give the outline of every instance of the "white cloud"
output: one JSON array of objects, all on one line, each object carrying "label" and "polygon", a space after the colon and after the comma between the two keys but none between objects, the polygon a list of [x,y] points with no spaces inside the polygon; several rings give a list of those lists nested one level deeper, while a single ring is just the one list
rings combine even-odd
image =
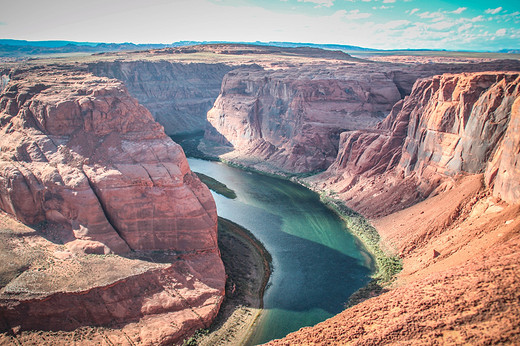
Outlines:
[{"label": "white cloud", "polygon": [[451,21],[440,21],[428,26],[432,29],[442,31],[453,27],[453,26],[457,24]]},{"label": "white cloud", "polygon": [[333,6],[334,0],[298,0],[298,2],[307,2],[314,3],[318,6],[316,7],[322,7],[322,6],[326,7],[330,7]]},{"label": "white cloud", "polygon": [[417,8],[413,8],[415,9],[410,10],[409,14],[412,15],[419,11],[421,9]]},{"label": "white cloud", "polygon": [[501,7],[500,7],[493,9],[489,9],[485,10],[485,13],[490,14],[496,14],[502,11],[503,8]]},{"label": "white cloud", "polygon": [[375,7],[377,6],[372,7],[373,10],[384,9],[382,10],[387,9],[394,8],[394,6],[388,6],[382,5],[379,7]]},{"label": "white cloud", "polygon": [[485,20],[483,16],[481,15],[474,17],[469,20],[472,22],[481,22]]},{"label": "white cloud", "polygon": [[473,26],[473,24],[469,23],[467,23],[462,25],[456,30],[460,33],[470,30]]},{"label": "white cloud", "polygon": [[339,11],[337,12],[342,12],[342,14],[345,18],[350,19],[364,19],[369,17],[373,14],[369,13],[360,12],[360,10],[356,9],[357,10],[345,11]]},{"label": "white cloud", "polygon": [[500,29],[498,29],[495,34],[496,36],[500,37],[505,36],[506,33],[506,29],[502,28]]},{"label": "white cloud", "polygon": [[451,13],[456,14],[460,14],[466,10],[468,8],[466,7],[459,7],[459,8],[451,12]]},{"label": "white cloud", "polygon": [[406,20],[395,20],[380,25],[379,27],[382,29],[387,30],[392,30],[400,28],[403,28],[410,25],[411,23],[410,21]]},{"label": "white cloud", "polygon": [[397,1],[395,0],[383,0],[383,3],[394,3]]},{"label": "white cloud", "polygon": [[445,18],[444,14],[443,13],[439,11],[433,12],[427,12],[429,11],[418,14],[419,17],[423,19],[429,19],[434,22],[441,21]]}]

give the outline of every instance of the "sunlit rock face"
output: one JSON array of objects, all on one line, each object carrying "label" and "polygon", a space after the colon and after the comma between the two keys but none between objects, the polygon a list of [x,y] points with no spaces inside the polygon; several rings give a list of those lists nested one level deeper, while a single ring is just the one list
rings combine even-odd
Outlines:
[{"label": "sunlit rock face", "polygon": [[[493,187],[493,193],[511,203],[519,202],[518,186],[515,179],[518,141],[515,134],[518,114],[519,81],[517,73],[473,73],[453,75],[448,74],[418,81],[415,85],[411,95],[395,105],[389,116],[375,128],[368,131],[355,131],[342,133],[340,151],[336,160],[327,171],[312,180],[325,182],[324,186],[340,193],[352,206],[369,215],[384,215],[410,205],[426,197],[453,176],[463,173],[474,174],[485,173],[487,184]],[[382,196],[385,203],[372,202],[375,195]]]},{"label": "sunlit rock face", "polygon": [[[35,274],[31,268],[22,268],[23,274],[12,278],[0,292],[0,313],[3,317],[0,331],[21,330],[72,330],[79,327],[114,325],[110,337],[131,340],[135,344],[165,344],[178,341],[196,329],[207,328],[217,314],[224,295],[225,273],[217,243],[217,220],[216,207],[209,189],[191,172],[182,148],[168,137],[147,109],[130,96],[122,82],[69,69],[42,67],[26,70],[13,71],[0,97],[0,208],[24,223],[38,226],[42,233],[24,233],[20,246],[30,241],[40,244],[41,251],[51,254],[46,267],[52,268],[63,260],[77,266],[74,257],[86,254],[117,254],[131,257],[131,252],[144,254],[151,251],[163,251],[174,263],[166,264],[135,262],[135,270],[125,274],[116,273],[108,279],[78,278],[76,288],[44,288],[64,275],[60,272]],[[52,250],[58,246],[61,256],[55,260]],[[116,264],[124,257],[114,256],[109,259]]]},{"label": "sunlit rock face", "polygon": [[211,127],[206,133],[206,138],[230,144],[240,152],[266,161],[282,170],[293,172],[305,172],[326,169],[334,159],[337,153],[337,145],[340,132],[347,130],[363,129],[373,126],[387,115],[393,104],[401,98],[398,88],[386,74],[373,72],[369,77],[358,75],[356,70],[342,69],[305,67],[278,71],[254,70],[236,70],[228,73],[224,79],[221,92],[213,107],[208,113],[208,120]]},{"label": "sunlit rock face", "polygon": [[113,251],[173,249],[187,251],[216,249],[216,208],[210,192],[190,171],[182,149],[166,136],[161,126],[154,121],[150,113],[128,94],[121,82],[82,74],[51,72],[45,75],[21,74],[13,78],[1,98],[2,116],[2,191],[1,208],[27,223],[34,224],[45,220],[58,223],[70,231],[65,241],[77,239],[98,241]]},{"label": "sunlit rock face", "polygon": [[229,147],[232,152],[222,157],[265,171],[298,173],[325,170],[333,163],[337,155],[342,132],[361,130],[376,130],[375,125],[387,117],[396,103],[410,93],[416,80],[447,72],[519,70],[520,64],[514,61],[501,61],[461,64],[436,63],[408,65],[369,62],[350,58],[350,61],[299,63],[298,67],[234,69],[224,77],[220,94],[207,116],[209,124],[205,135],[206,139]]}]

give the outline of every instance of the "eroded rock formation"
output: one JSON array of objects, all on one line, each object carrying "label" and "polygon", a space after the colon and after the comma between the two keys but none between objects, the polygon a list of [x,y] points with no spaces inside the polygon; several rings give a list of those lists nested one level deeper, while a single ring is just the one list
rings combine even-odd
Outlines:
[{"label": "eroded rock formation", "polygon": [[96,241],[106,245],[105,251],[152,250],[169,249],[183,251],[216,250],[216,211],[214,202],[209,191],[190,171],[182,149],[165,135],[162,127],[153,120],[149,112],[130,97],[121,83],[117,81],[71,73],[62,77],[60,70],[40,76],[28,73],[14,76],[1,98],[2,120],[1,151],[2,155],[1,194],[1,208],[26,223],[31,224],[47,221],[61,224],[70,232],[63,241],[78,239]]},{"label": "eroded rock formation", "polygon": [[518,277],[520,249],[520,216],[518,192],[519,175],[516,163],[520,158],[517,132],[520,97],[520,74],[511,72],[485,72],[466,74],[448,74],[418,81],[410,96],[397,104],[388,118],[371,131],[353,131],[342,134],[341,149],[336,161],[327,172],[309,179],[315,183],[322,179],[321,188],[332,188],[347,204],[367,215],[378,216],[373,223],[382,238],[382,247],[403,259],[403,269],[395,283],[382,294],[367,300],[314,327],[302,329],[270,345],[317,344],[369,344],[390,343],[403,344],[516,343],[520,341],[520,306]]},{"label": "eroded rock formation", "polygon": [[[515,103],[520,94],[519,87],[519,75],[515,73],[476,73],[470,74],[444,75],[418,81],[410,96],[395,105],[390,115],[373,130],[345,132],[341,137],[340,152],[335,163],[322,175],[311,178],[311,182],[323,181],[319,188],[333,189],[353,208],[369,216],[385,215],[413,204],[425,198],[438,188],[445,189],[451,184],[448,178],[461,173],[477,174],[486,172],[487,185],[497,184],[493,192],[511,203],[518,203],[516,183],[510,178],[515,171],[514,147],[518,144],[514,134],[518,109]],[[372,201],[377,196],[381,203]]]},{"label": "eroded rock formation", "polygon": [[470,64],[431,64],[410,66],[389,64],[376,64],[364,61],[330,63],[302,64],[296,68],[262,69],[250,69],[234,70],[228,73],[223,80],[221,93],[207,116],[210,125],[205,134],[206,139],[225,145],[233,152],[221,157],[265,171],[299,173],[324,170],[332,164],[338,152],[339,137],[342,132],[360,130],[367,136],[366,130],[373,129],[375,124],[386,118],[397,101],[409,94],[416,79],[452,71],[457,72],[471,71],[520,70],[520,63],[512,61],[499,61]]},{"label": "eroded rock formation", "polygon": [[96,75],[114,78],[124,82],[130,94],[134,97],[151,112],[157,122],[162,125],[168,135],[204,131],[206,127],[206,113],[212,106],[219,93],[223,76],[234,67],[225,64],[183,63],[173,63],[166,61],[139,61],[117,62],[98,62],[89,65],[88,70]]},{"label": "eroded rock formation", "polygon": [[371,127],[386,116],[394,103],[401,98],[398,88],[390,78],[383,73],[374,71],[367,75],[360,73],[362,69],[342,68],[333,68],[321,66],[279,70],[236,70],[227,74],[223,81],[221,93],[213,107],[208,113],[208,120],[211,127],[206,133],[206,138],[226,144],[230,144],[247,159],[257,157],[259,161],[265,160],[272,166],[283,171],[294,172],[303,172],[323,170],[332,163],[337,153],[337,143],[340,132],[347,130],[364,129]]},{"label": "eroded rock formation", "polygon": [[[153,344],[177,341],[188,332],[207,326],[216,315],[223,298],[225,275],[217,244],[217,217],[215,204],[210,192],[190,170],[182,149],[170,139],[148,111],[130,96],[120,81],[89,75],[79,71],[49,68],[12,71],[9,82],[0,97],[0,208],[28,225],[39,224],[40,235],[58,244],[65,244],[60,259],[83,253],[106,254],[112,253],[128,255],[129,251],[167,251],[173,264],[161,269],[140,270],[138,275],[117,276],[106,282],[92,281],[76,288],[50,291],[29,288],[34,276],[30,266],[21,268],[22,273],[0,290],[2,329],[22,329],[65,330],[78,327],[113,324],[127,332],[134,343]],[[61,319],[65,310],[70,319]],[[42,248],[54,246],[48,241]]]}]

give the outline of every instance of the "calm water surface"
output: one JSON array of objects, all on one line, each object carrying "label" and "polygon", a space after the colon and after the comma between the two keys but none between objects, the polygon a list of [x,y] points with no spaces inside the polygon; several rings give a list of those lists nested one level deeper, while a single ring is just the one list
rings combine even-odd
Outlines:
[{"label": "calm water surface", "polygon": [[213,192],[217,207],[218,214],[237,223],[250,230],[265,246],[272,256],[274,269],[264,296],[264,311],[254,332],[249,344],[257,344],[281,337],[304,326],[314,325],[342,311],[345,303],[350,295],[369,281],[370,270],[366,260],[367,256],[358,246],[353,236],[347,232],[342,221],[319,201],[319,197],[310,190],[288,181],[245,171],[219,163],[189,158],[189,164],[193,171],[203,173],[220,181],[236,192],[237,199],[231,200]]}]

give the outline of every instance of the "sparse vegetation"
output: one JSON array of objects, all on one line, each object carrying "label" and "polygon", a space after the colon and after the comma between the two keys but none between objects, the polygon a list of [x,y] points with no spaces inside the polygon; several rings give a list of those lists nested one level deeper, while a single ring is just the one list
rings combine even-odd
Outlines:
[{"label": "sparse vegetation", "polygon": [[182,345],[185,346],[194,346],[198,345],[198,340],[203,337],[207,335],[209,332],[209,330],[207,329],[200,329],[196,331],[195,331],[194,335],[193,335],[189,338],[184,340]]},{"label": "sparse vegetation", "polygon": [[204,184],[206,184],[209,188],[215,192],[224,196],[230,199],[234,199],[238,197],[237,196],[235,192],[231,189],[230,189],[224,184],[211,177],[208,176],[202,173],[194,172]]},{"label": "sparse vegetation", "polygon": [[391,283],[395,277],[402,269],[402,260],[396,256],[391,256],[384,252],[380,245],[380,237],[376,229],[361,215],[349,208],[340,200],[334,197],[334,194],[326,195],[322,193],[321,198],[322,202],[337,213],[344,221],[347,227],[363,244],[366,249],[373,257],[375,261],[375,272],[372,276],[372,280],[367,285],[356,292],[351,296],[346,304],[346,308],[352,306],[364,300],[377,295],[385,291],[384,287]]}]

